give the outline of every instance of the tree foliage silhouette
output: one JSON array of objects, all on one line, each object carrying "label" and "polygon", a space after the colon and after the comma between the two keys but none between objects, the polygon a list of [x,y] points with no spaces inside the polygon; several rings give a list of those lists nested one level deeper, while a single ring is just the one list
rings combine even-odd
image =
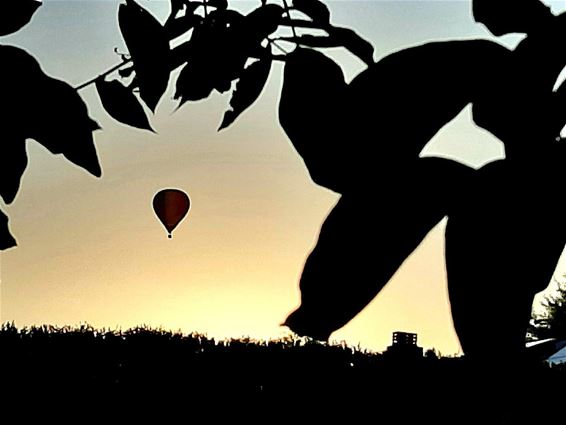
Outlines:
[{"label": "tree foliage silhouette", "polygon": [[[323,30],[327,34],[309,40],[308,36],[292,38],[280,37],[278,41],[326,47],[342,45],[366,62],[372,62],[373,47],[351,30],[331,25],[329,9],[320,0],[303,0],[290,7],[263,2],[246,16],[229,8],[228,1],[170,0],[171,11],[164,25],[135,0],[126,0],[118,8],[119,27],[128,50],[121,63],[73,90],[68,84],[44,75],[34,58],[20,48],[0,45],[0,58],[5,65],[0,72],[0,89],[3,95],[1,106],[7,128],[7,139],[15,140],[9,154],[3,155],[0,179],[0,194],[8,205],[15,199],[27,161],[24,141],[29,137],[42,144],[55,154],[63,154],[67,159],[98,177],[102,174],[91,133],[100,127],[88,117],[86,106],[76,92],[92,84],[96,86],[102,105],[112,118],[124,124],[153,132],[150,120],[169,84],[172,71],[182,67],[177,79],[175,97],[181,106],[187,102],[203,100],[215,91],[223,93],[232,89],[232,97],[218,130],[227,128],[254,103],[261,94],[269,76],[273,60],[285,61],[287,56],[273,54],[274,48],[284,52],[272,35],[282,27],[300,28]],[[34,0],[23,0],[7,4],[0,20],[0,35],[12,33],[26,24],[42,3]],[[0,249],[12,248],[17,243],[9,231],[7,217],[2,212]],[[60,107],[58,116],[48,105],[49,100],[57,98]],[[189,39],[171,50],[171,41],[183,35]],[[24,118],[30,125],[17,127]],[[31,109],[26,99],[34,99]],[[300,15],[302,19],[294,18],[294,14]],[[61,121],[65,116],[65,126]]]},{"label": "tree foliage silhouette", "polygon": [[0,36],[3,36],[11,34],[17,31],[30,22],[34,14],[42,4],[39,0],[20,0],[18,1],[5,2],[2,6],[2,12],[0,15]]},{"label": "tree foliage silhouette", "polygon": [[[13,202],[19,189],[23,174],[28,164],[28,160],[25,145],[26,139],[33,139],[44,146],[53,154],[61,154],[67,159],[97,177],[101,176],[101,169],[97,156],[92,133],[99,128],[98,124],[88,116],[87,107],[75,90],[68,84],[45,74],[36,60],[22,49],[6,45],[0,45],[0,60],[3,64],[0,70],[0,114],[2,122],[4,144],[0,167],[0,195],[7,205]],[[0,21],[0,34],[5,35],[17,31],[31,20],[33,13],[41,6],[41,2],[28,0],[4,4]],[[5,214],[1,212],[0,249],[5,249],[15,246],[16,242],[8,228],[8,220]],[[58,107],[52,108],[53,99],[57,99]]]}]

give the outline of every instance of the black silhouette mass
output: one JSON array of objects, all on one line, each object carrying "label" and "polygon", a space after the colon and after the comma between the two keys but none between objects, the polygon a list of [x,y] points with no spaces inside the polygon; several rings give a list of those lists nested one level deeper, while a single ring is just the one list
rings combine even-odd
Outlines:
[{"label": "black silhouette mass", "polygon": [[[313,181],[343,195],[322,226],[318,243],[307,259],[300,281],[301,304],[284,322],[295,333],[324,340],[351,320],[377,295],[398,268],[443,217],[448,216],[446,235],[446,261],[450,299],[455,328],[466,355],[479,359],[487,355],[484,346],[513,358],[522,358],[533,296],[547,285],[566,240],[563,233],[560,210],[548,204],[559,196],[564,145],[560,139],[566,95],[565,86],[553,87],[566,61],[560,54],[566,29],[566,16],[555,16],[538,0],[515,1],[473,0],[473,17],[498,37],[512,32],[526,35],[513,51],[489,40],[459,40],[427,43],[396,52],[374,64],[373,46],[350,29],[333,26],[329,10],[320,0],[296,0],[279,5],[264,3],[246,15],[229,8],[227,2],[171,1],[171,13],[163,25],[135,0],[126,0],[119,8],[119,25],[128,51],[117,66],[76,88],[44,74],[36,60],[20,48],[0,44],[0,94],[0,114],[4,141],[1,159],[0,195],[7,204],[15,200],[27,162],[25,139],[34,139],[55,154],[60,154],[95,176],[102,176],[92,135],[99,128],[76,91],[94,83],[104,108],[114,119],[129,126],[152,131],[151,114],[155,113],[175,71],[180,68],[175,84],[175,97],[181,105],[207,98],[214,92],[232,92],[219,131],[228,127],[256,101],[264,89],[274,62],[284,62],[283,86],[279,106],[279,122],[303,160]],[[474,122],[504,142],[507,158],[476,170],[446,159],[419,157],[421,151],[432,137],[471,103]],[[157,193],[152,206],[170,234],[190,208],[189,196],[175,189]],[[41,3],[29,0],[17,2],[0,16],[0,35],[12,33],[27,23]],[[316,49],[342,46],[368,66],[347,85],[340,65]],[[0,211],[0,249],[8,249],[16,244],[8,229],[8,218]],[[188,38],[171,49],[171,41],[184,34]],[[57,115],[50,106],[50,100],[58,99]],[[495,324],[502,332],[485,332]],[[279,30],[286,29],[293,35],[281,36]],[[292,45],[293,51],[282,49],[281,44]],[[367,208],[369,198],[376,208]]]}]

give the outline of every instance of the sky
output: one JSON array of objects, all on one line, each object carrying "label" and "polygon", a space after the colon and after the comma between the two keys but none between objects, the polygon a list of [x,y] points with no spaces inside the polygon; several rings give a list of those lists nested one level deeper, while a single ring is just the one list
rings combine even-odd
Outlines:
[{"label": "sky", "polygon": [[[97,327],[126,328],[142,324],[187,332],[203,332],[218,338],[246,336],[263,339],[289,334],[280,324],[299,303],[298,283],[303,265],[316,240],[321,225],[340,195],[313,183],[304,164],[278,123],[277,111],[283,67],[277,64],[260,99],[226,131],[216,132],[230,97],[216,94],[204,101],[186,104],[176,113],[172,85],[152,119],[157,135],[115,123],[103,110],[93,87],[80,91],[92,117],[104,128],[94,135],[104,174],[99,180],[30,140],[26,143],[31,160],[15,203],[0,207],[8,213],[19,247],[1,253],[1,322],[13,321],[19,326],[38,324],[74,325],[85,322]],[[443,253],[444,220],[430,234],[373,302],[351,322],[333,335],[333,339],[374,350],[383,350],[390,342],[393,330],[419,333],[419,345],[451,355],[461,351],[450,318]],[[120,60],[114,51],[126,52],[117,24],[118,0],[46,0],[29,25],[17,34],[3,38],[0,43],[18,45],[36,56],[47,74],[77,85],[103,72]],[[395,1],[328,1],[334,24],[354,28],[374,45],[376,60],[399,49],[433,40],[491,37],[486,29],[472,21],[470,1]],[[473,126],[468,107],[456,120],[439,132],[424,150],[423,155],[450,157],[476,167],[504,156],[502,144],[488,133]],[[154,193],[167,186],[185,190],[191,198],[191,210],[170,241],[150,206]],[[364,69],[364,64],[338,48],[326,52],[339,61],[349,79]],[[168,1],[139,1],[163,21],[168,12]],[[248,10],[260,1],[230,1],[237,9]],[[511,47],[519,38],[511,36],[499,40]],[[564,8],[564,1],[549,2],[558,11]]]}]

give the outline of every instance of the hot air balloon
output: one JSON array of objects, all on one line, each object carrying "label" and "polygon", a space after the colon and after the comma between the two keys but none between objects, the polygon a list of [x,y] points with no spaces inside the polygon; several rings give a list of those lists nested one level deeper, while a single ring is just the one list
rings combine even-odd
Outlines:
[{"label": "hot air balloon", "polygon": [[168,233],[168,237],[172,239],[172,232],[188,213],[190,206],[190,199],[186,193],[178,189],[164,189],[155,194],[153,201],[153,208],[155,213],[166,229]]}]

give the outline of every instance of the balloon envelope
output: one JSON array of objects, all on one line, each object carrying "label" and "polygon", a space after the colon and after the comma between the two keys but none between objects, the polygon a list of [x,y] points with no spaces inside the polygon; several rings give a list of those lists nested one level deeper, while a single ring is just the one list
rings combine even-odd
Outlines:
[{"label": "balloon envelope", "polygon": [[190,199],[186,193],[177,189],[164,189],[155,194],[153,201],[153,206],[155,213],[166,229],[169,234],[169,238],[171,238],[171,233],[183,219],[189,210],[190,206]]}]

